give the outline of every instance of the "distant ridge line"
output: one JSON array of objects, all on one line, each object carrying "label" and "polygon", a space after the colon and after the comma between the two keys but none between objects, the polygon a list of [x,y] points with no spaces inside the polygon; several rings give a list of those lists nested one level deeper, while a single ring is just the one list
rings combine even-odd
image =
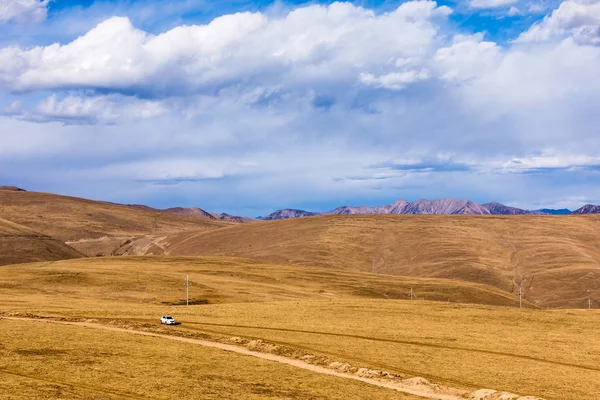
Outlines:
[{"label": "distant ridge line", "polygon": [[267,220],[274,220],[296,218],[301,218],[322,215],[384,214],[415,214],[460,215],[557,215],[580,214],[600,214],[600,206],[589,204],[575,211],[564,209],[547,209],[529,210],[508,206],[498,202],[493,202],[481,204],[468,200],[445,198],[444,199],[432,200],[421,199],[414,202],[408,202],[402,199],[388,205],[371,207],[367,206],[342,206],[328,212],[314,212],[296,209],[281,209],[258,219]]}]

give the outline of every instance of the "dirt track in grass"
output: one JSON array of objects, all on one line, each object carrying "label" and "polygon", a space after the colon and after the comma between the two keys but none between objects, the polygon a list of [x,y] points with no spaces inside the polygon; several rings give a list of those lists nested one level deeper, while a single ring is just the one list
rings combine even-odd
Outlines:
[{"label": "dirt track in grass", "polygon": [[[506,393],[500,393],[493,390],[484,389],[469,393],[463,390],[448,388],[439,385],[433,384],[422,378],[416,378],[408,379],[403,382],[396,380],[387,380],[367,377],[369,372],[362,369],[355,373],[344,372],[334,369],[312,364],[301,360],[249,349],[244,347],[217,342],[144,331],[129,329],[89,322],[60,321],[46,319],[15,317],[0,317],[0,319],[20,321],[32,321],[40,323],[50,323],[83,327],[86,328],[99,329],[135,335],[147,336],[183,342],[222,350],[284,364],[316,373],[363,382],[367,384],[429,399],[442,400],[463,400],[467,398],[472,400],[495,399],[524,400],[542,400],[536,397],[527,396],[523,397]],[[11,374],[11,372],[0,370],[0,372]]]}]

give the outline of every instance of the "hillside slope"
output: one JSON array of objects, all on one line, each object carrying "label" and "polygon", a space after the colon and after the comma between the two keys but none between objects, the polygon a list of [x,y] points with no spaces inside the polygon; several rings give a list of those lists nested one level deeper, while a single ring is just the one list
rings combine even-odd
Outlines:
[{"label": "hillside slope", "polygon": [[224,227],[231,223],[222,221],[155,211],[149,208],[129,206],[45,193],[10,190],[0,190],[0,217],[43,233],[65,242],[88,255],[103,255],[135,253],[137,244],[146,253],[160,250],[147,243],[147,238],[161,236],[171,233],[193,230],[209,230]]},{"label": "hillside slope", "polygon": [[169,255],[217,255],[238,256],[277,262],[418,277],[448,278],[491,285],[511,293],[517,293],[522,276],[526,298],[541,306],[560,307],[583,307],[589,289],[593,301],[600,301],[600,250],[597,245],[600,241],[600,216],[489,216],[351,215],[347,216],[326,216],[278,221],[248,225],[238,225],[210,232],[184,233],[168,236],[161,244]]},{"label": "hillside slope", "polygon": [[572,214],[599,214],[600,212],[600,206],[591,204],[588,204],[572,212]]},{"label": "hillside slope", "polygon": [[[18,294],[27,299],[11,308],[32,309],[33,304],[48,306],[52,301],[58,301],[64,305],[61,309],[72,308],[84,309],[101,305],[114,310],[118,307],[125,309],[151,304],[173,306],[185,304],[185,276],[189,275],[191,304],[287,301],[291,300],[372,299],[409,299],[409,291],[412,287],[415,300],[432,300],[456,303],[466,303],[509,306],[518,306],[518,297],[489,286],[442,279],[397,277],[386,275],[339,270],[335,271],[325,268],[278,264],[240,258],[218,257],[168,257],[150,256],[145,257],[102,257],[60,261],[50,265],[24,264],[4,267],[0,272],[0,303],[10,295]],[[2,283],[17,279],[20,283],[19,288],[5,288]]]},{"label": "hillside slope", "polygon": [[39,261],[51,261],[84,257],[85,255],[58,240],[27,228],[2,219],[0,219],[0,265],[23,263]]}]

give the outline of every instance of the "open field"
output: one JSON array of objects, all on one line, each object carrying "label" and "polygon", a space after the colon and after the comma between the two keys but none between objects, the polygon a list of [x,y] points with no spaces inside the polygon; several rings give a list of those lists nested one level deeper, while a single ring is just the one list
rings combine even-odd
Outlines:
[{"label": "open field", "polygon": [[[324,269],[278,265],[238,259],[138,257],[76,260],[0,267],[0,309],[3,315],[59,317],[63,321],[83,321],[142,330],[158,330],[162,333],[238,343],[262,343],[258,350],[310,355],[362,368],[384,371],[406,378],[423,377],[438,384],[467,391],[488,388],[541,397],[548,400],[592,400],[600,397],[600,341],[597,334],[600,314],[594,311],[551,311],[425,301],[406,301],[365,297],[362,288],[367,285],[373,294],[385,292],[392,286],[426,284],[423,280],[405,281],[399,278]],[[1,387],[27,391],[38,397],[86,398],[92,390],[95,398],[124,398],[123,393],[136,398],[223,398],[229,396],[239,398],[336,398],[410,399],[414,397],[338,378],[321,376],[287,366],[187,344],[80,327],[2,319],[0,323],[0,375]],[[190,296],[200,304],[182,306],[184,272],[191,276]],[[181,326],[160,328],[157,317],[168,312],[183,322]],[[159,389],[174,390],[172,397]],[[39,378],[33,386],[31,376]]]},{"label": "open field", "polygon": [[84,257],[84,255],[71,247],[58,240],[30,229],[2,219],[0,219],[0,265],[28,262],[68,259]]},{"label": "open field", "polygon": [[[0,304],[5,309],[26,312],[43,312],[54,306],[53,311],[85,309],[91,304],[125,312],[135,305],[165,306],[183,304],[185,299],[185,276],[189,273],[191,303],[202,304],[264,302],[291,300],[362,298],[408,299],[411,287],[416,298],[443,301],[518,306],[518,298],[493,287],[441,279],[408,278],[320,268],[272,264],[253,260],[217,257],[113,257],[109,258],[94,258],[5,266],[0,269]],[[5,302],[11,298],[19,301]]]},{"label": "open field", "polygon": [[142,208],[45,193],[8,190],[0,190],[0,218],[22,225],[65,242],[88,256],[136,253],[150,254],[163,251],[146,238],[160,237],[172,233],[190,230],[210,230],[230,225],[231,223],[211,220],[190,216],[158,212]]},{"label": "open field", "polygon": [[321,266],[331,268],[409,276],[448,278],[487,284],[516,294],[521,277],[525,277],[524,288],[526,298],[541,307],[583,307],[590,289],[592,298],[596,304],[600,303],[600,228],[600,216],[487,216],[425,215],[358,215],[317,217],[277,221],[258,224],[233,226],[207,232],[188,232],[171,235],[160,243],[169,255],[204,255],[237,256],[288,264]]},{"label": "open field", "polygon": [[416,396],[411,396],[361,383],[313,373],[300,369],[229,352],[156,338],[135,336],[123,333],[32,322],[0,320],[0,398],[5,399],[125,399],[224,399],[228,398],[245,399],[347,399],[418,400]]}]

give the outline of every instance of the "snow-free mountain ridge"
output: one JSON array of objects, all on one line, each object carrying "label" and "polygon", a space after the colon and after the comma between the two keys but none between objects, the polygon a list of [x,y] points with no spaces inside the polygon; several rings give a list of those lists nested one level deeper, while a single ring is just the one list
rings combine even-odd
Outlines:
[{"label": "snow-free mountain ridge", "polygon": [[320,213],[294,209],[286,209],[280,210],[259,219],[266,220],[271,220],[306,217],[320,215],[378,214],[444,214],[483,215],[521,215],[544,214],[556,215],[573,214],[583,214],[600,213],[600,206],[587,205],[573,212],[567,209],[553,210],[555,209],[528,210],[509,206],[496,202],[481,204],[468,200],[446,198],[435,200],[427,200],[423,199],[412,202],[408,202],[402,199],[388,205],[372,207],[364,206],[342,206],[330,211]]}]

